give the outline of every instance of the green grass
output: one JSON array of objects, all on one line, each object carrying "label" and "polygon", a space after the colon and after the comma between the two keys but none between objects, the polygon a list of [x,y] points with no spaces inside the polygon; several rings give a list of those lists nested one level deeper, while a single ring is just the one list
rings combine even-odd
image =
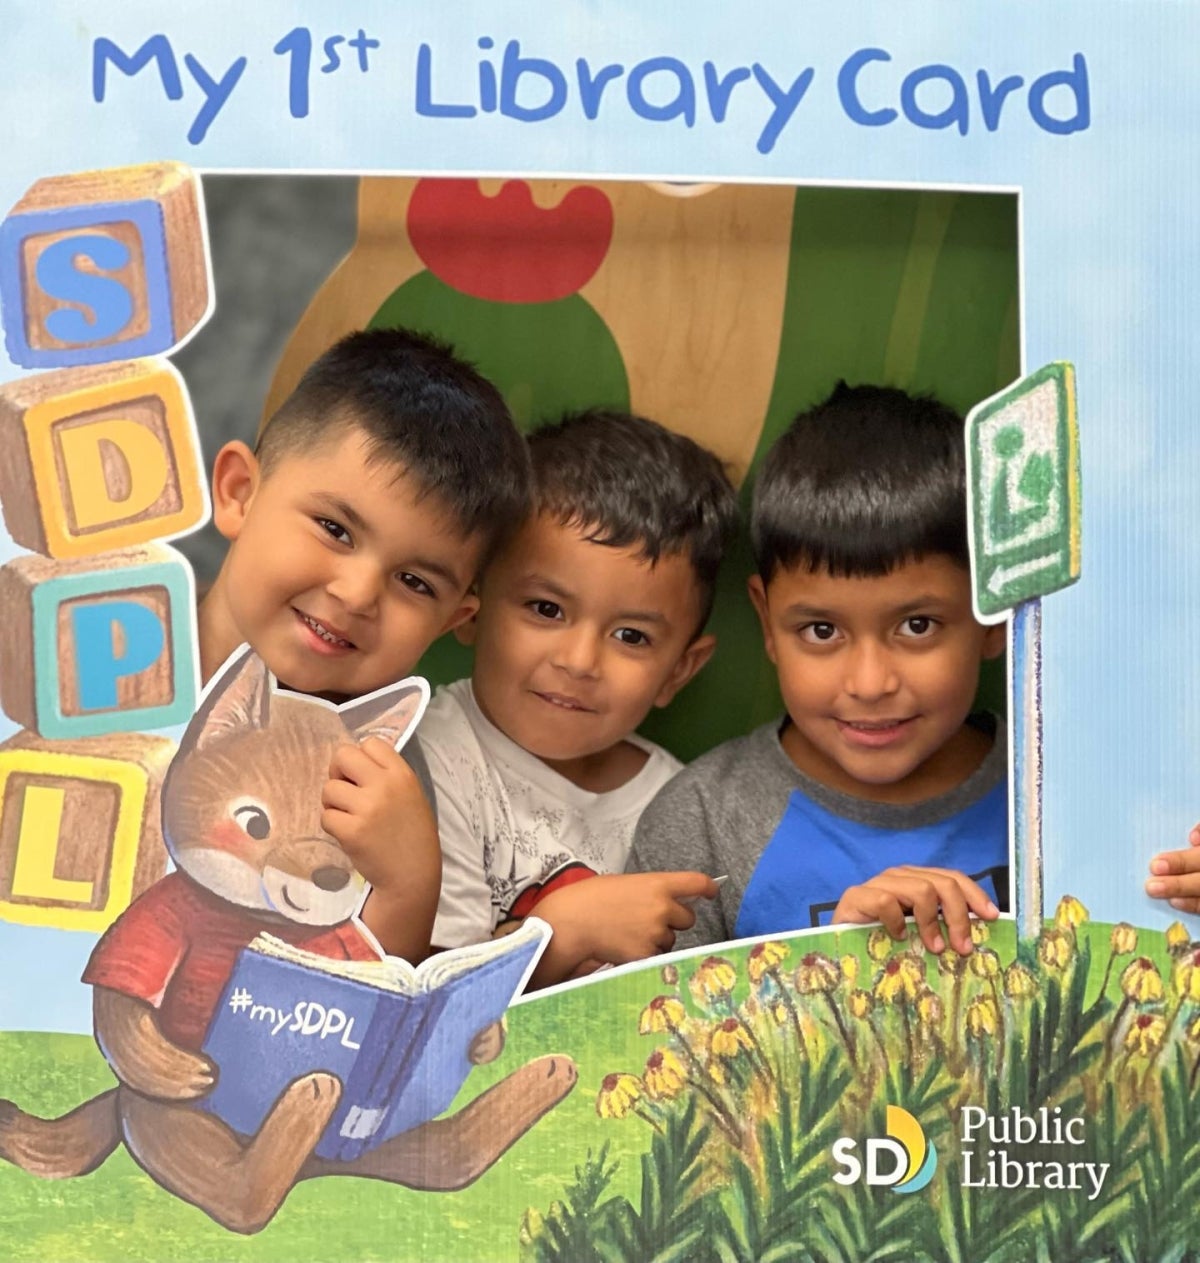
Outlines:
[{"label": "green grass", "polygon": [[[64,1181],[43,1181],[0,1162],[0,1202],[5,1232],[0,1255],[7,1260],[109,1263],[216,1260],[419,1260],[423,1263],[470,1263],[517,1258],[519,1224],[527,1207],[551,1203],[589,1144],[611,1140],[610,1155],[619,1161],[612,1189],[632,1197],[639,1182],[638,1162],[648,1138],[629,1127],[603,1126],[595,1113],[595,1092],[604,1075],[617,1067],[639,1072],[654,1042],[636,1035],[636,1014],[661,988],[657,969],[649,968],[512,1009],[506,1048],[495,1064],[474,1070],[456,1104],[462,1104],[531,1057],[561,1051],[575,1058],[581,1079],[573,1092],[471,1187],[454,1194],[419,1192],[368,1180],[332,1179],[301,1182],[263,1233],[246,1239],[230,1233],[157,1186],[121,1148],[90,1176]],[[66,1112],[114,1082],[92,1039],[80,1036],[0,1032],[0,1095],[44,1116]]]},{"label": "green grass", "polygon": [[[419,1260],[423,1263],[517,1260],[529,1263],[680,1259],[766,1257],[789,1263],[808,1257],[860,1257],[862,1248],[880,1258],[1015,1259],[1170,1258],[1200,1190],[1200,1096],[1188,1083],[1194,1050],[1182,1044],[1183,1022],[1153,1072],[1162,1085],[1143,1101],[1139,1063],[1129,1067],[1121,1050],[1105,1065],[1102,1042],[1118,1008],[1123,957],[1111,973],[1106,999],[1096,1001],[1108,959],[1110,926],[1085,924],[1077,930],[1077,967],[1054,986],[1008,922],[993,928],[987,946],[1008,963],[1019,953],[1044,980],[1040,997],[1028,1003],[1003,1067],[952,1070],[935,1057],[910,1068],[896,1010],[879,1010],[878,1023],[889,1052],[888,1073],[864,1078],[865,1061],[852,1074],[826,1009],[812,997],[795,997],[807,1015],[811,1061],[801,1061],[760,1012],[755,1021],[778,1088],[778,1107],[753,1106],[750,1061],[742,1061],[725,1091],[761,1120],[749,1147],[736,1154],[718,1134],[700,1096],[648,1107],[648,1118],[600,1119],[595,1100],[606,1074],[644,1075],[648,1055],[673,1042],[669,1034],[638,1035],[638,1016],[653,997],[668,993],[682,1000],[695,1048],[722,1013],[751,1013],[746,949],[724,951],[739,976],[733,992],[705,1017],[685,984],[703,957],[680,963],[678,988],[664,981],[656,965],[519,1005],[510,1012],[508,1045],[498,1062],[472,1071],[457,1106],[532,1057],[558,1052],[574,1057],[580,1076],[575,1090],[472,1187],[453,1194],[418,1192],[369,1180],[329,1179],[300,1183],[261,1234],[239,1238],[157,1186],[121,1148],[96,1172],[77,1180],[43,1181],[0,1162],[5,1259],[136,1263],[140,1260]],[[919,1118],[953,1170],[953,1109],[966,1098],[995,1110],[1050,1101],[1085,1109],[1097,1122],[1088,1146],[1119,1165],[1105,1206],[959,1190],[942,1174],[929,1195],[902,1199],[861,1187],[840,1192],[830,1179],[829,1143],[847,1125],[857,1134],[878,1134],[883,1101],[904,1105]],[[0,1094],[43,1116],[63,1113],[111,1085],[112,1075],[89,1037],[8,1032],[0,1034]],[[879,967],[867,955],[867,930],[802,939],[791,944],[788,978],[809,951],[859,958],[857,987],[872,989]],[[1168,986],[1168,997],[1145,1011],[1166,1012],[1171,1004],[1169,959],[1161,935],[1141,930],[1137,952],[1153,959]],[[925,975],[950,1012],[952,984],[929,958]],[[987,984],[975,978],[966,991],[977,996]]]}]

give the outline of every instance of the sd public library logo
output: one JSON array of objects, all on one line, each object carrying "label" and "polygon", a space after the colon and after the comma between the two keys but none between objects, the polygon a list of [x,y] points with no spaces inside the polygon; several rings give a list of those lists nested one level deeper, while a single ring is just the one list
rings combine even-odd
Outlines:
[{"label": "sd public library logo", "polygon": [[[960,1111],[958,1133],[962,1148],[960,1179],[962,1187],[1012,1190],[1019,1188],[1086,1191],[1089,1202],[1101,1193],[1111,1163],[1072,1157],[1087,1143],[1085,1117],[1063,1115],[1061,1107],[1042,1107],[1028,1114],[1018,1106],[994,1116],[979,1106],[966,1106]],[[840,1169],[833,1174],[834,1181],[846,1186],[864,1179],[869,1186],[888,1187],[899,1194],[919,1191],[928,1185],[937,1167],[937,1153],[915,1117],[905,1110],[889,1104],[886,1114],[886,1135],[867,1137],[861,1146],[854,1137],[842,1136],[831,1146],[831,1154]]]},{"label": "sd public library logo", "polygon": [[834,1182],[849,1186],[865,1176],[867,1185],[889,1187],[896,1193],[912,1193],[925,1189],[937,1169],[937,1154],[935,1146],[928,1141],[920,1124],[912,1114],[900,1107],[888,1105],[886,1109],[886,1136],[870,1137],[863,1142],[863,1159],[858,1156],[858,1143],[853,1137],[841,1136],[832,1147],[832,1155],[842,1169],[833,1175]]}]

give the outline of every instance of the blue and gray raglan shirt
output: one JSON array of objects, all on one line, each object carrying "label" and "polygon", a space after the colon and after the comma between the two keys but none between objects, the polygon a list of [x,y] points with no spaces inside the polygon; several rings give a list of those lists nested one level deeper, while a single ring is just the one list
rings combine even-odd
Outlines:
[{"label": "blue and gray raglan shirt", "polygon": [[968,722],[994,734],[993,746],[979,767],[962,783],[943,795],[910,805],[871,802],[830,789],[798,771],[780,744],[781,721],[774,721],[706,753],[670,780],[643,812],[636,832],[626,871],[700,870],[712,876],[729,875],[716,900],[697,900],[695,927],[677,936],[677,949],[828,924],[843,892],[900,863],[957,869],[978,881],[1002,910],[1008,908],[1008,845],[1007,745],[1003,729],[993,715],[973,715]]}]

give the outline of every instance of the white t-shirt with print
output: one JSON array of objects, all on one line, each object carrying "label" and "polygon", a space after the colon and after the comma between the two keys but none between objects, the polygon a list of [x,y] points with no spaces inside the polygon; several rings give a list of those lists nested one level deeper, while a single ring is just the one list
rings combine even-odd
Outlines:
[{"label": "white t-shirt with print", "polygon": [[652,797],[682,766],[668,751],[634,734],[626,739],[649,755],[642,769],[625,785],[601,794],[581,789],[509,739],[484,716],[477,704],[468,678],[438,689],[420,724],[419,738],[435,790],[443,863],[442,888],[432,942],[443,949],[488,939],[527,887],[541,883],[563,867],[578,862],[600,873],[623,872],[637,822]]}]

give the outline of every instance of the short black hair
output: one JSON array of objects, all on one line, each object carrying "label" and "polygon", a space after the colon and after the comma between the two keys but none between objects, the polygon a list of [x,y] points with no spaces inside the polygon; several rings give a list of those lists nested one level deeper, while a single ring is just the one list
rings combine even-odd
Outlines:
[{"label": "short black hair", "polygon": [[396,463],[416,482],[420,495],[433,495],[450,511],[465,536],[483,533],[489,552],[499,538],[525,518],[530,504],[529,452],[498,389],[440,340],[404,328],[362,330],[345,336],[313,362],[259,435],[256,453],[266,474],[283,455],[314,449],[340,431],[358,430],[367,438],[371,459]]},{"label": "short black hair", "polygon": [[835,576],[868,577],[885,575],[898,565],[930,555],[944,555],[969,568],[965,486],[965,446],[963,418],[938,400],[883,386],[849,386],[842,380],[824,402],[799,413],[765,456],[753,491],[750,531],[756,566],[764,583],[779,569],[824,570]]},{"label": "short black hair", "polygon": [[720,459],[692,440],[646,418],[612,409],[594,408],[565,415],[558,421],[534,430],[528,437],[533,473],[535,511],[554,517],[561,525],[577,528],[592,542],[619,548],[638,547],[639,555],[653,564],[663,555],[686,555],[695,573],[700,599],[699,635],[711,612],[717,573],[725,549],[737,528],[737,497]]}]

